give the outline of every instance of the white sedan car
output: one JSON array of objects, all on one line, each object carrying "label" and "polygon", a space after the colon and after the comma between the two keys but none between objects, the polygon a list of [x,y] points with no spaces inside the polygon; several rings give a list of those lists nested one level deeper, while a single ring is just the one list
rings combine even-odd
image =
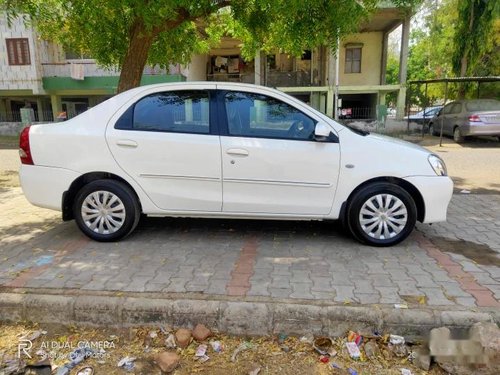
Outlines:
[{"label": "white sedan car", "polygon": [[453,186],[442,160],[423,148],[398,140],[345,127],[300,101],[277,90],[254,85],[208,82],[191,82],[143,86],[121,93],[67,122],[29,126],[20,135],[21,170],[20,177],[24,194],[33,205],[61,211],[63,220],[75,219],[82,232],[96,241],[114,241],[129,235],[137,225],[141,214],[150,216],[314,220],[340,219],[358,241],[375,246],[393,245],[405,239],[412,231],[417,220],[426,223],[445,221]]}]

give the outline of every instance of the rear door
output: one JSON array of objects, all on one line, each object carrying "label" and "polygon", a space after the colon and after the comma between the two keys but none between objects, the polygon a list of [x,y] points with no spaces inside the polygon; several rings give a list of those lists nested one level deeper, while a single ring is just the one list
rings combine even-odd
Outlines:
[{"label": "rear door", "polygon": [[155,204],[162,209],[172,211],[193,211],[220,212],[222,204],[221,161],[220,140],[216,130],[216,124],[211,120],[212,114],[210,100],[214,92],[203,86],[190,85],[188,90],[181,86],[177,89],[149,93],[129,104],[126,110],[107,127],[106,136],[109,147],[119,166],[141,186]]}]

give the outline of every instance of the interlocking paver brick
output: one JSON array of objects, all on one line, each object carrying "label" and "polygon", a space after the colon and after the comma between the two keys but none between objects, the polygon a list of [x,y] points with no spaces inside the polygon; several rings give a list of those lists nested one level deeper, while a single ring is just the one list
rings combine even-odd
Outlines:
[{"label": "interlocking paver brick", "polygon": [[[312,222],[236,221],[195,219],[147,219],[142,221],[134,235],[116,244],[91,242],[81,235],[72,222],[61,223],[58,213],[30,206],[17,188],[0,192],[0,255],[3,260],[0,264],[0,284],[36,288],[44,287],[112,291],[150,291],[176,293],[202,292],[206,294],[225,295],[229,294],[278,298],[327,299],[341,303],[348,300],[354,303],[399,303],[405,297],[426,296],[428,305],[452,305],[473,307],[480,301],[490,305],[500,298],[500,195],[455,195],[450,205],[448,222],[431,225],[417,224],[417,231],[400,245],[389,248],[374,248],[361,245],[344,235],[337,224]],[[489,252],[488,262],[473,258],[478,254],[459,251],[453,240],[472,245],[484,246],[478,253]],[[243,249],[250,236],[256,239],[255,254],[247,255]],[[37,267],[36,260],[43,256],[53,257],[46,268]],[[22,225],[22,234],[17,230]]]},{"label": "interlocking paver brick", "polygon": [[364,304],[375,304],[380,303],[380,294],[377,293],[375,294],[355,293],[355,297],[359,303]]},{"label": "interlocking paver brick", "polygon": [[290,288],[275,288],[269,287],[268,290],[272,298],[289,298],[291,293],[292,293],[292,289]]},{"label": "interlocking paver brick", "polygon": [[454,305],[454,303],[449,299],[445,296],[441,288],[420,288],[420,290],[424,293],[427,298],[427,304],[430,305],[437,305],[441,306],[450,305]]},{"label": "interlocking paver brick", "polygon": [[338,302],[354,301],[358,301],[357,300],[354,294],[354,287],[348,286],[344,286],[336,285],[332,288],[335,290],[336,294],[334,300]]}]

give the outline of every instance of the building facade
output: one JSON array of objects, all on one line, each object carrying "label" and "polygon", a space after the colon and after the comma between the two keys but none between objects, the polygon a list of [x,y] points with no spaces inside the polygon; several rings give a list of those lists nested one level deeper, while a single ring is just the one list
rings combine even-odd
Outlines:
[{"label": "building facade", "polygon": [[[27,28],[21,19],[16,19],[9,27],[6,17],[0,14],[0,122],[21,122],[21,109],[26,108],[32,109],[33,122],[54,121],[61,112],[68,117],[72,117],[103,101],[116,93],[119,76],[119,70],[99,67],[93,59],[82,58],[64,50],[60,45],[42,39],[32,28]],[[145,68],[141,84],[181,81],[185,79],[180,66],[173,66],[168,70],[151,67]]]},{"label": "building facade", "polygon": [[[403,117],[406,90],[405,85],[408,44],[409,20],[390,4],[380,7],[370,20],[360,26],[359,32],[343,38],[336,52],[324,46],[305,51],[301,57],[295,57],[282,53],[269,54],[259,53],[250,62],[241,57],[240,41],[228,37],[223,38],[219,46],[204,55],[193,55],[188,67],[172,66],[168,70],[146,67],[141,84],[185,81],[231,81],[257,84],[275,87],[297,97],[330,116],[341,118],[372,120],[383,114],[387,93],[398,92],[397,117]],[[88,59],[66,52],[58,45],[41,39],[34,30],[27,28],[21,20],[17,20],[9,27],[5,18],[0,15],[0,121],[21,121],[21,108],[33,108],[33,121],[53,121],[61,113],[71,117],[95,105],[116,93],[120,71],[100,68],[93,59]],[[385,80],[388,42],[388,35],[400,25],[404,25],[401,40],[400,77],[397,85],[387,85]]]}]

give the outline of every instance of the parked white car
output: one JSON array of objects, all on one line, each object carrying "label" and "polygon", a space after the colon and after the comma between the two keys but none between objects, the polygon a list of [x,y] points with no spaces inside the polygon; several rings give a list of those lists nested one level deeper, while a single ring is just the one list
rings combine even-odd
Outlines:
[{"label": "parked white car", "polygon": [[141,213],[150,216],[229,218],[251,219],[262,218],[306,220],[341,219],[356,239],[364,243],[379,246],[393,245],[405,239],[412,231],[417,220],[426,223],[444,221],[452,192],[452,182],[441,159],[423,148],[406,142],[345,127],[300,101],[277,90],[254,85],[210,82],[191,82],[138,87],[118,95],[66,122],[38,125],[24,129],[20,137],[21,170],[20,177],[24,193],[31,204],[61,211],[63,220],[75,219],[82,232],[96,241],[114,241],[129,235],[138,223]]}]

